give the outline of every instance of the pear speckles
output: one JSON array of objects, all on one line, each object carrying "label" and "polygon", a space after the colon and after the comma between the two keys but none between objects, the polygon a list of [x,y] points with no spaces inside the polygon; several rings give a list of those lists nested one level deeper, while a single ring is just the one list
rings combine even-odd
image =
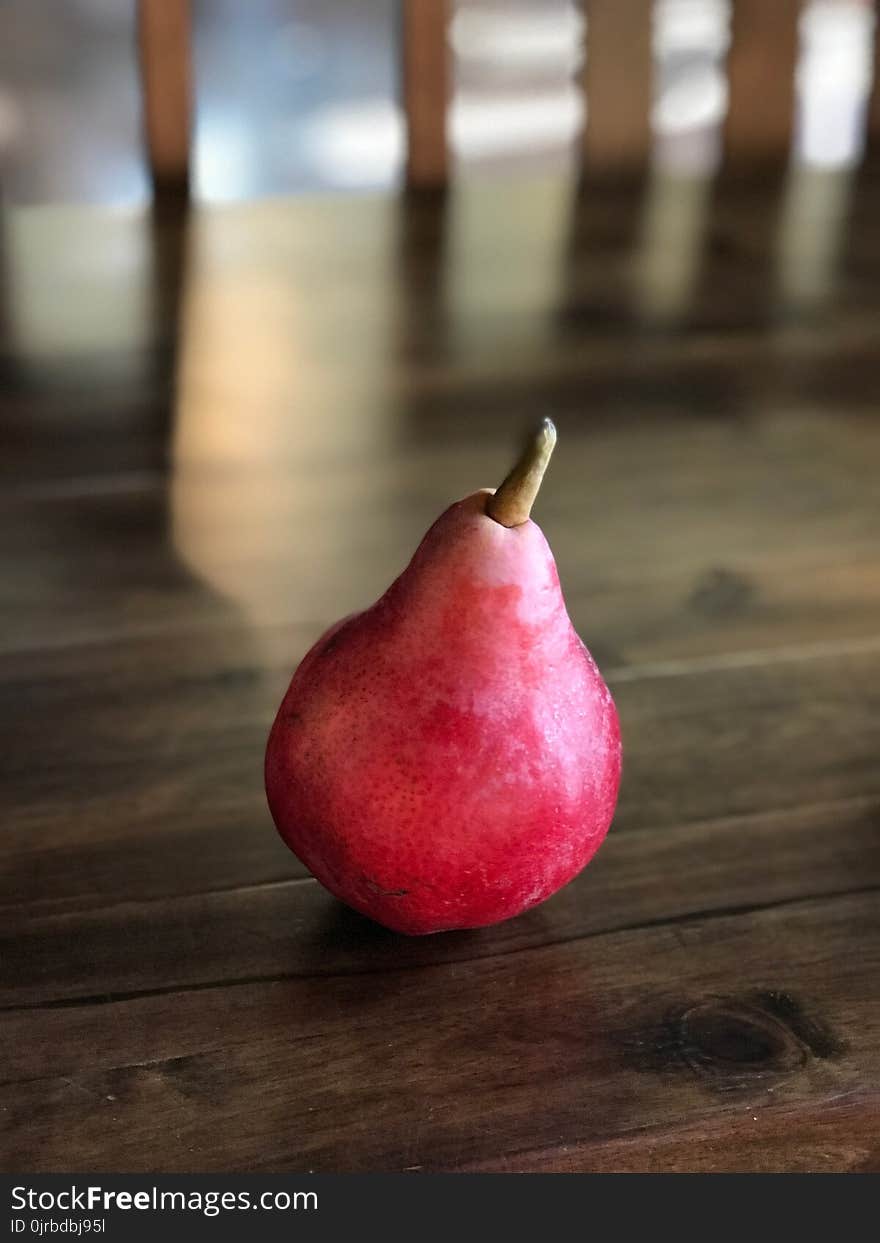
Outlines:
[{"label": "pear speckles", "polygon": [[620,739],[614,702],[592,658],[572,630],[547,541],[531,520],[509,529],[487,516],[485,491],[452,506],[429,530],[406,570],[373,607],[335,627],[309,652],[294,676],[267,745],[266,786],[270,807],[281,836],[323,884],[346,903],[393,929],[412,934],[484,926],[510,917],[551,896],[587,864],[609,829],[620,779]]}]

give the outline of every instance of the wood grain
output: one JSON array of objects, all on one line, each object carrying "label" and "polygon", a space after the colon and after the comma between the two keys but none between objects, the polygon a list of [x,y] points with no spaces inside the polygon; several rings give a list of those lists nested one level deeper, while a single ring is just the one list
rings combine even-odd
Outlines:
[{"label": "wood grain", "polygon": [[[287,681],[286,668],[257,687],[249,676],[126,688],[108,686],[101,695],[81,694],[77,705],[75,680],[62,697],[50,691],[29,724],[22,714],[2,738],[8,772],[15,782],[16,799],[0,840],[0,858],[6,863],[6,901],[36,903],[45,909],[98,906],[119,899],[139,899],[286,879],[303,873],[276,838],[265,806],[260,759],[274,709]],[[626,754],[626,770],[614,831],[661,830],[682,824],[851,798],[880,796],[877,766],[880,651],[774,662],[759,655],[758,663],[719,669],[656,666],[633,678],[630,669],[610,679],[621,716]]]},{"label": "wood grain", "polygon": [[[874,895],[813,901],[778,910],[612,934],[472,961],[340,976],[208,990],[15,1016],[17,1049],[52,1031],[65,1068],[26,1066],[28,1078],[3,1088],[1,1100],[20,1137],[17,1149],[4,1154],[6,1168],[93,1168],[110,1146],[123,1167],[141,1171],[161,1151],[164,1169],[222,1168],[228,1157],[217,1149],[216,1134],[234,1133],[237,1169],[462,1169],[481,1161],[504,1138],[504,1155],[515,1167],[530,1168],[532,1152],[563,1147],[566,1168],[590,1168],[591,1147],[640,1135],[644,1146],[622,1164],[665,1166],[660,1136],[668,1143],[697,1118],[708,1137],[747,1118],[754,1128],[751,1146],[739,1136],[739,1158],[759,1162],[761,1145],[791,1131],[800,1117],[846,1100],[864,1116],[877,1109],[876,1087],[864,1078],[865,1061],[876,1055],[878,902]],[[871,1158],[871,1140],[859,1127],[842,1149],[850,1168]],[[817,1161],[817,1168],[840,1168],[840,1147]]]},{"label": "wood grain", "polygon": [[[815,178],[725,173],[694,202],[691,276],[671,301],[646,296],[677,236],[645,225],[656,182],[465,184],[439,196],[260,203],[193,212],[11,211],[3,222],[7,277],[0,342],[0,751],[3,773],[0,827],[0,1156],[9,1170],[876,1170],[880,1015],[876,988],[880,878],[880,571],[877,172],[869,163],[837,194]],[[553,547],[573,620],[609,677],[624,726],[625,774],[615,826],[593,865],[552,902],[499,928],[405,941],[344,910],[310,878],[273,832],[262,791],[262,749],[274,709],[296,662],[330,621],[370,603],[402,568],[427,526],[452,499],[501,480],[526,422],[549,412],[561,439],[535,512]],[[823,235],[824,259],[801,298],[789,278],[800,245],[793,193]]]},{"label": "wood grain", "polygon": [[[18,906],[0,912],[0,947],[5,966],[0,1005],[12,1008],[269,979],[397,969],[446,961],[472,961],[526,947],[571,940],[629,926],[637,910],[638,925],[651,926],[690,920],[711,912],[781,905],[857,890],[880,891],[880,809],[877,800],[688,825],[664,831],[614,832],[596,863],[548,906],[494,929],[402,942],[347,912],[306,875],[168,897],[127,900],[121,885],[118,900],[42,913],[38,907],[24,917]],[[187,945],[199,946],[197,956],[180,952]],[[327,935],[303,935],[326,927]]]}]

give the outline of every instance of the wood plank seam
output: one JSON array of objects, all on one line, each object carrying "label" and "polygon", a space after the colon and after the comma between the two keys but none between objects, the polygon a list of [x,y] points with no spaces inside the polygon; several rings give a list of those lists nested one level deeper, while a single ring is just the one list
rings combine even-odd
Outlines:
[{"label": "wood plank seam", "polygon": [[402,964],[390,970],[386,967],[363,971],[269,973],[223,980],[202,981],[189,984],[59,998],[16,1004],[0,1004],[0,1014],[114,1004],[150,997],[182,995],[192,993],[291,981],[322,980],[389,975],[436,970],[465,963],[490,962],[519,955],[524,956],[561,946],[570,946],[605,938],[658,929],[671,929],[697,924],[709,924],[715,921],[814,904],[826,906],[843,899],[880,893],[880,885],[849,888],[835,892],[804,895],[761,904],[745,904],[705,911],[689,912],[680,916],[658,918],[639,923],[606,929],[485,954],[473,954],[461,959],[446,959],[441,962]]}]

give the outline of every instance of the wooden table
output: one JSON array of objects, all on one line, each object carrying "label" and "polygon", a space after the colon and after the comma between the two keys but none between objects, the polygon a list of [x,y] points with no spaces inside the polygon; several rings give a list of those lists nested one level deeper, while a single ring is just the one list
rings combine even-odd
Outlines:
[{"label": "wooden table", "polygon": [[[183,216],[53,208],[7,212],[3,225],[0,681],[3,767],[0,1066],[4,1169],[33,1171],[864,1170],[880,1167],[880,562],[880,229],[880,176],[869,168],[856,175],[805,173],[750,182],[653,179],[635,186],[468,184],[442,198],[270,201]],[[549,412],[561,442],[535,514],[554,548],[573,620],[606,673],[621,711],[626,769],[615,827],[593,865],[550,903],[497,928],[407,940],[343,909],[311,879],[275,835],[264,801],[261,757],[271,717],[296,661],[329,622],[372,601],[403,566],[427,525],[453,498],[500,480],[527,421]]]}]

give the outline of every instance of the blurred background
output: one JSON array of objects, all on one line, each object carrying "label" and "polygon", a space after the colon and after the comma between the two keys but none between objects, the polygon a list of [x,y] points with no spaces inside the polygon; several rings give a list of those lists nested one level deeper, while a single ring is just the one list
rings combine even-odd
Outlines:
[{"label": "blurred background", "polygon": [[[880,173],[876,11],[860,0],[173,0],[1,0],[0,31],[0,736],[5,804],[0,849],[0,1003],[11,1013],[15,1168],[160,1169],[457,1167],[549,1146],[548,1168],[564,1168],[562,1142],[619,1140],[634,1166],[674,1131],[682,1168],[726,1161],[737,1134],[759,1168],[853,1168],[876,1157],[875,940],[880,723]],[[555,554],[570,615],[607,677],[619,709],[627,760],[614,829],[596,862],[559,900],[497,929],[403,945],[341,912],[273,833],[261,779],[266,734],[295,665],[330,623],[371,604],[404,567],[429,524],[456,498],[501,481],[528,425],[550,414],[560,440],[534,512]],[[624,1013],[651,990],[683,1004],[738,994],[745,1007],[703,1024],[709,1079],[670,1070],[654,1091],[619,1056],[655,1028]],[[808,1057],[800,1026],[779,1037],[799,998],[850,1054]],[[181,989],[229,986],[228,1000],[181,1009]],[[300,1039],[315,1012],[318,1032],[352,1028],[353,1045]],[[755,1028],[755,996],[782,998],[788,1009]],[[447,956],[450,975],[403,973],[397,968]],[[221,1043],[231,1007],[240,1017],[234,1042]],[[630,937],[611,958],[602,930]],[[496,964],[505,993],[482,990]],[[760,1127],[741,1088],[760,1094]],[[814,1148],[793,1153],[810,1126]]]},{"label": "blurred background", "polygon": [[[819,463],[850,452],[854,471],[873,461],[864,441],[848,440],[843,415],[872,408],[879,389],[871,357],[878,251],[873,146],[877,123],[875,6],[862,0],[587,0],[455,0],[250,0],[5,0],[0,41],[0,326],[4,383],[0,467],[8,495],[34,507],[27,540],[9,538],[27,583],[6,617],[12,646],[33,641],[62,614],[68,636],[168,627],[236,609],[265,644],[276,627],[294,619],[311,631],[369,600],[404,564],[419,534],[449,499],[500,478],[525,423],[551,412],[567,445],[545,516],[563,561],[590,580],[582,545],[591,526],[634,590],[642,577],[738,575],[777,540],[779,557],[811,558],[802,508],[814,514]],[[628,659],[614,594],[604,624],[596,593],[588,623],[594,643]],[[728,624],[700,641],[744,643],[756,594],[737,594]],[[688,606],[675,617],[654,620],[676,654],[697,642]],[[639,483],[641,514],[621,503],[638,472],[651,477],[660,450],[675,463],[666,482]],[[761,444],[792,416],[791,452],[766,456]],[[752,502],[758,486],[790,509],[757,521]],[[814,624],[833,633],[846,606],[824,603]],[[678,560],[699,529],[706,545],[693,566]],[[668,533],[673,564],[657,562],[654,529]],[[71,513],[47,497],[78,497]]]},{"label": "blurred background", "polygon": [[[194,195],[207,204],[315,190],[388,190],[400,184],[404,168],[405,122],[398,86],[398,0],[193,0],[191,7],[196,114],[192,154]],[[150,195],[141,142],[141,103],[135,57],[136,19],[134,0],[4,0],[0,57],[0,146],[5,200],[14,203],[75,202],[137,204]],[[448,137],[455,172],[471,177],[545,171],[572,174],[577,160],[580,134],[590,117],[576,79],[590,46],[584,12],[573,0],[451,0],[447,41],[453,58]],[[726,56],[730,37],[730,0],[657,0],[653,12],[650,124],[655,158],[664,166],[698,172],[716,167],[727,104]],[[805,0],[799,19],[793,157],[800,163],[823,168],[847,166],[860,158],[872,75],[874,15],[871,0]],[[615,76],[622,96],[630,84],[626,56],[617,50]],[[640,6],[622,5],[621,37]]]}]

